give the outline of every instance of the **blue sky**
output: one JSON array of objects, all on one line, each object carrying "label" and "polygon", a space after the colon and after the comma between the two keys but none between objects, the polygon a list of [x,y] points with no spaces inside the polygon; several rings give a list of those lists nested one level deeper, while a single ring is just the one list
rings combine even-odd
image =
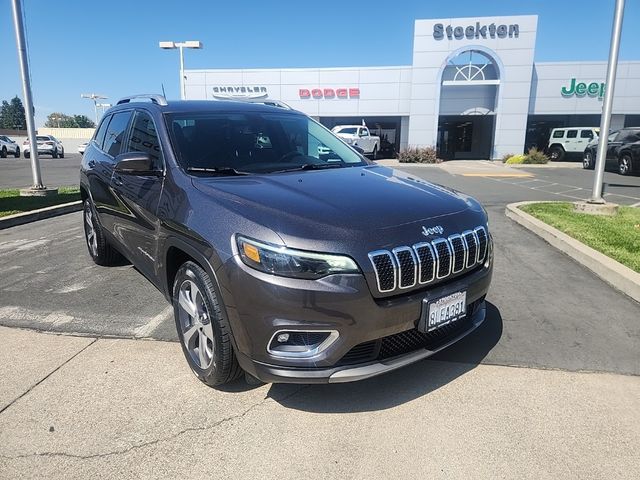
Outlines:
[{"label": "blue sky", "polygon": [[[108,96],[110,103],[129,93],[159,92],[163,82],[168,98],[178,98],[178,52],[158,49],[159,40],[201,40],[205,49],[185,51],[186,68],[318,67],[396,65],[411,65],[413,25],[414,19],[532,14],[539,15],[536,61],[607,60],[614,0],[469,0],[441,1],[425,0],[352,2],[325,0],[321,2],[277,1],[192,1],[138,0],[78,1],[22,0],[26,16],[32,83],[38,125],[52,111],[93,116],[93,103],[80,98],[81,93],[97,92]],[[0,100],[22,95],[9,0],[0,0],[2,71],[0,75]],[[640,60],[640,1],[627,0],[620,60]]]}]

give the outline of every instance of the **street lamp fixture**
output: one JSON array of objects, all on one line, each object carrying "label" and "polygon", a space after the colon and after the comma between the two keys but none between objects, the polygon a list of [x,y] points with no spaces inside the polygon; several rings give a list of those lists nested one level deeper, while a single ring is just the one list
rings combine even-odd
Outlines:
[{"label": "street lamp fixture", "polygon": [[85,98],[93,100],[94,104],[95,120],[96,125],[98,122],[98,104],[97,100],[102,99],[107,99],[108,97],[101,95],[93,93],[89,94],[81,94],[81,98]]},{"label": "street lamp fixture", "polygon": [[180,55],[180,91],[182,101],[186,98],[184,70],[184,59],[183,50],[184,48],[197,49],[203,49],[203,44],[199,41],[188,41],[180,42],[164,41],[160,41],[158,46],[162,49],[179,49]]}]

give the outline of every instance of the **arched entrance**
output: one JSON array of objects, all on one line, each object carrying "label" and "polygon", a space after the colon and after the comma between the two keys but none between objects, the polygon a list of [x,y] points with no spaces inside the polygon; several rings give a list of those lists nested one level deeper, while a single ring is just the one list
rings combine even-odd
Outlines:
[{"label": "arched entrance", "polygon": [[498,104],[498,96],[500,81],[500,68],[493,56],[484,49],[471,47],[451,55],[442,71],[440,86],[437,146],[439,157],[446,159],[491,159],[494,137],[495,119]]}]

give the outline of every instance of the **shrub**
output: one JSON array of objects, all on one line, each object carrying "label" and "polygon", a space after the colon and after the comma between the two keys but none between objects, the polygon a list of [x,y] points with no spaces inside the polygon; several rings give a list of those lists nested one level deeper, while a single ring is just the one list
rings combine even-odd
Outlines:
[{"label": "shrub", "polygon": [[521,164],[525,163],[526,157],[523,153],[518,155],[513,155],[507,159],[505,163],[510,165],[517,164]]},{"label": "shrub", "polygon": [[510,158],[514,156],[514,154],[510,153],[506,153],[508,154],[503,155],[501,160],[503,163],[507,163],[507,162]]},{"label": "shrub", "polygon": [[523,164],[545,164],[549,162],[549,157],[542,152],[535,148],[531,148],[525,158]]},{"label": "shrub", "polygon": [[440,163],[442,160],[437,157],[437,153],[435,147],[410,147],[398,153],[398,160],[402,163]]}]

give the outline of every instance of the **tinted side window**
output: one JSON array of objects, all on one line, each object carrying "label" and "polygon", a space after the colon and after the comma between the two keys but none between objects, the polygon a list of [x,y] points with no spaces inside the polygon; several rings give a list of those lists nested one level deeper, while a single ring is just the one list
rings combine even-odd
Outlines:
[{"label": "tinted side window", "polygon": [[619,136],[615,139],[618,141],[625,143],[631,143],[637,141],[640,133],[639,131],[631,130],[624,131],[624,130],[619,132]]},{"label": "tinted side window", "polygon": [[162,154],[155,126],[149,114],[138,111],[135,116],[132,128],[127,151],[134,152],[136,151],[148,153],[152,158],[156,168],[163,168]]},{"label": "tinted side window", "polygon": [[94,135],[94,140],[98,146],[98,147],[102,149],[107,127],[111,118],[111,114],[103,118],[99,126]]},{"label": "tinted side window", "polygon": [[112,118],[107,129],[105,137],[103,150],[108,154],[114,157],[118,155],[121,151],[121,146],[125,139],[126,132],[132,112],[128,111],[129,112],[123,112],[115,113]]},{"label": "tinted side window", "polygon": [[577,136],[577,130],[568,130],[567,133],[567,138],[576,138]]},{"label": "tinted side window", "polygon": [[586,138],[593,139],[594,136],[592,131],[590,130],[582,130],[580,136],[582,138]]},{"label": "tinted side window", "polygon": [[563,138],[564,136],[564,132],[563,130],[559,130],[554,132],[553,133],[553,138]]}]

